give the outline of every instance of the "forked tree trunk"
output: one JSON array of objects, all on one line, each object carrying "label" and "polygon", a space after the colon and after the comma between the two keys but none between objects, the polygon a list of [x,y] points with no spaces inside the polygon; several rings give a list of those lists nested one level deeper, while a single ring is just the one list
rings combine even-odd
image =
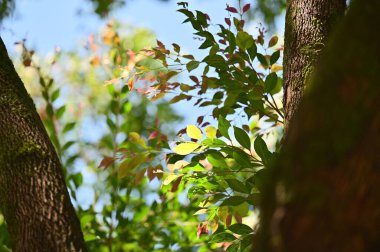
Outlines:
[{"label": "forked tree trunk", "polygon": [[84,239],[80,228],[80,224],[70,200],[64,180],[63,171],[55,150],[37,113],[33,102],[17,74],[8,55],[5,47],[0,37],[0,207],[6,221],[12,244],[13,251],[85,251]]},{"label": "forked tree trunk", "polygon": [[287,4],[284,44],[284,59],[283,63],[284,67],[284,102],[286,129],[290,119],[296,110],[304,91],[305,86],[311,76],[315,64],[318,60],[320,54],[326,43],[328,37],[334,25],[343,17],[346,7],[346,0],[289,0]]},{"label": "forked tree trunk", "polygon": [[255,246],[261,251],[279,251],[283,252],[306,251],[310,252],[331,251],[335,252],[348,251],[353,252],[380,251],[380,83],[379,79],[380,67],[380,34],[375,32],[380,25],[380,0],[355,0],[352,5],[339,30],[333,35],[331,43],[324,52],[314,78],[289,126],[283,149],[269,176],[269,183],[262,196],[263,200],[260,237]]}]

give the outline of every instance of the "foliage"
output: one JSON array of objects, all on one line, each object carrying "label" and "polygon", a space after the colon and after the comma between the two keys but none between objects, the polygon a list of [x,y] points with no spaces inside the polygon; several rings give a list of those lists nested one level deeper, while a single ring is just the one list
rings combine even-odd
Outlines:
[{"label": "foliage", "polygon": [[[282,88],[281,66],[276,64],[280,57],[281,47],[276,47],[279,37],[273,36],[266,44],[264,40],[264,30],[259,28],[256,39],[246,31],[243,16],[251,8],[249,4],[237,7],[227,6],[226,10],[228,15],[224,24],[212,24],[210,17],[201,11],[190,12],[187,2],[179,2],[182,9],[177,10],[186,16],[185,23],[190,23],[195,30],[195,35],[202,41],[199,50],[207,50],[206,56],[200,60],[191,54],[183,53],[180,45],[173,43],[171,51],[161,41],[157,41],[157,46],[151,49],[143,49],[141,55],[149,55],[163,65],[162,71],[156,74],[156,78],[148,78],[154,70],[143,64],[137,64],[135,75],[128,80],[134,82],[147,77],[152,84],[143,92],[154,101],[168,94],[172,95],[170,102],[175,103],[180,101],[193,102],[195,106],[211,108],[211,114],[198,116],[197,125],[189,125],[178,133],[179,139],[172,147],[166,158],[167,166],[163,170],[162,192],[173,200],[173,193],[187,192],[187,196],[193,206],[199,208],[193,215],[199,215],[198,237],[211,231],[212,235],[208,243],[215,248],[223,247],[229,251],[248,251],[256,229],[251,221],[248,226],[242,220],[257,213],[256,207],[260,197],[260,193],[266,174],[266,167],[272,163],[276,155],[269,150],[263,136],[268,139],[270,135],[281,136],[283,114],[283,110],[279,104],[280,93]],[[231,126],[230,118],[234,119],[246,117],[242,125]],[[174,76],[184,77],[184,72],[188,72],[188,77],[183,80]],[[218,127],[212,126],[213,119],[217,119]],[[272,150],[278,149],[280,136],[276,146],[272,146]],[[130,157],[123,162],[132,162]],[[216,32],[211,29],[217,27]]]},{"label": "foliage", "polygon": [[[67,183],[78,213],[89,251],[106,251],[249,251],[256,230],[257,208],[267,167],[276,157],[282,133],[283,111],[281,104],[282,79],[280,61],[281,49],[276,35],[265,42],[265,31],[261,26],[253,36],[245,18],[250,9],[250,5],[227,6],[224,24],[213,24],[207,13],[189,10],[187,2],[181,2],[179,12],[185,15],[185,23],[190,23],[194,29],[197,40],[201,41],[199,54],[191,54],[173,42],[171,51],[160,41],[151,49],[153,35],[145,30],[133,29],[111,21],[100,33],[87,37],[86,49],[66,53],[58,51],[44,60],[20,41],[21,59],[18,64],[26,83],[32,83],[28,88],[33,95],[41,117],[65,168]],[[209,109],[210,113],[199,116],[195,125],[188,125],[178,133],[177,138],[172,144],[174,123],[180,120],[166,101],[157,101],[164,96],[169,97],[171,103],[184,102]],[[9,242],[2,222],[0,245],[7,247]]]},{"label": "foliage", "polygon": [[13,0],[2,0],[0,3],[0,23],[6,17],[12,14],[15,7],[15,1]]}]

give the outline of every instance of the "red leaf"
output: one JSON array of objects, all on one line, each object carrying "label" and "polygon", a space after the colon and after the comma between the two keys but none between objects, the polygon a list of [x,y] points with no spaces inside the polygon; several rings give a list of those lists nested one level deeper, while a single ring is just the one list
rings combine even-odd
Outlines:
[{"label": "red leaf", "polygon": [[157,43],[158,47],[163,48],[165,48],[164,44],[162,42],[158,40],[157,39]]},{"label": "red leaf", "polygon": [[204,118],[204,116],[199,116],[197,119],[197,124],[199,125],[203,122]]},{"label": "red leaf", "polygon": [[186,128],[184,128],[180,130],[177,132],[177,135],[181,135],[186,133]]},{"label": "red leaf", "polygon": [[249,3],[245,5],[244,5],[243,9],[243,13],[247,12],[250,8],[250,4]]},{"label": "red leaf", "polygon": [[197,230],[197,236],[199,239],[201,235],[204,234],[208,234],[207,223],[199,223]]},{"label": "red leaf", "polygon": [[109,156],[105,156],[99,165],[98,168],[100,168],[104,167],[104,170],[106,170],[110,165],[114,163],[115,159],[114,158]]},{"label": "red leaf", "polygon": [[226,10],[232,13],[238,13],[237,9],[233,7],[231,7],[227,5],[227,6]]},{"label": "red leaf", "polygon": [[135,182],[134,180],[135,185],[139,185],[141,182],[144,176],[146,169],[144,169],[142,170],[135,175]]},{"label": "red leaf", "polygon": [[221,44],[226,45],[226,40],[224,39],[220,39],[219,42]]},{"label": "red leaf", "polygon": [[225,21],[228,26],[231,26],[231,20],[229,18],[225,18]]},{"label": "red leaf", "polygon": [[199,82],[198,78],[195,76],[189,76],[189,78],[193,81],[198,84]]},{"label": "red leaf", "polygon": [[182,176],[178,178],[173,184],[172,189],[171,187],[171,192],[176,192],[178,189],[180,183],[182,179]]},{"label": "red leaf", "polygon": [[232,215],[230,214],[228,214],[226,218],[226,225],[228,228],[231,224],[232,220]]},{"label": "red leaf", "polygon": [[244,27],[245,21],[244,20],[240,20],[239,25],[241,29]]},{"label": "red leaf", "polygon": [[207,17],[205,18],[210,21],[210,18],[208,14],[206,13],[203,14]]},{"label": "red leaf", "polygon": [[201,127],[205,127],[211,124],[208,122],[204,122],[201,126]]},{"label": "red leaf", "polygon": [[234,216],[238,224],[239,222],[241,225],[242,221],[242,217],[238,214],[235,214]]},{"label": "red leaf", "polygon": [[158,131],[154,131],[149,135],[148,140],[150,140],[154,139],[158,136],[159,132]]},{"label": "red leaf", "polygon": [[151,181],[156,177],[156,173],[154,173],[154,168],[148,168],[147,171],[147,176],[149,180],[150,181]]}]

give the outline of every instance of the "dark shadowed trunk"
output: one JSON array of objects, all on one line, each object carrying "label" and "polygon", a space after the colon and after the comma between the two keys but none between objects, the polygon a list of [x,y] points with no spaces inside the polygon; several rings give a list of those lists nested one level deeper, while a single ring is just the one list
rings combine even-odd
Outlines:
[{"label": "dark shadowed trunk", "polygon": [[5,47],[0,37],[0,207],[6,221],[11,239],[13,251],[86,251],[79,221],[72,206],[64,180],[62,167],[53,146],[50,141],[33,103],[16,72],[12,63],[7,54]]},{"label": "dark shadowed trunk", "polygon": [[305,85],[311,75],[314,66],[319,57],[321,50],[324,48],[327,38],[336,22],[343,16],[346,8],[345,0],[289,0],[286,14],[284,46],[284,99],[285,117],[286,125],[292,116],[298,105],[303,93]]},{"label": "dark shadowed trunk", "polygon": [[269,183],[263,194],[261,229],[258,243],[260,251],[279,251],[283,252],[306,251],[311,252],[332,251],[336,252],[347,251],[353,252],[380,251],[380,83],[379,79],[380,67],[380,35],[376,32],[380,24],[380,1],[376,0],[358,1],[353,3],[340,29],[333,35],[331,43],[324,52],[316,71],[315,76],[290,124],[283,150],[271,171]]}]

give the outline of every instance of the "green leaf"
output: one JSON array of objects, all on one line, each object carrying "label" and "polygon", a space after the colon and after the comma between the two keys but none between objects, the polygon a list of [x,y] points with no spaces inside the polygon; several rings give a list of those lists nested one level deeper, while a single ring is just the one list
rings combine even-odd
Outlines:
[{"label": "green leaf", "polygon": [[268,68],[268,63],[269,63],[266,57],[260,53],[257,53],[257,58],[262,65],[262,66],[266,68],[267,66]]},{"label": "green leaf", "polygon": [[66,124],[63,129],[62,132],[64,134],[70,131],[75,127],[76,123],[77,122],[72,122],[67,124]]},{"label": "green leaf", "polygon": [[189,96],[182,93],[172,98],[169,102],[171,104],[173,104],[179,101],[189,98]]},{"label": "green leaf", "polygon": [[246,235],[252,233],[254,230],[250,227],[247,225],[239,223],[238,223],[231,225],[229,228],[229,230],[236,234],[242,235]]},{"label": "green leaf", "polygon": [[228,70],[228,66],[225,60],[222,56],[217,54],[212,54],[214,55],[209,55],[204,58],[203,61],[204,62],[210,66],[215,67],[213,68],[224,70]]},{"label": "green leaf", "polygon": [[272,66],[275,62],[276,63],[280,56],[280,52],[279,50],[275,52],[270,56],[270,63]]},{"label": "green leaf", "polygon": [[265,166],[266,166],[269,164],[272,154],[268,149],[266,144],[264,140],[259,136],[258,135],[254,142],[254,148],[256,152],[262,160]]},{"label": "green leaf", "polygon": [[51,101],[53,102],[58,99],[58,98],[60,95],[60,89],[58,89],[54,91],[51,96]]},{"label": "green leaf", "polygon": [[89,242],[95,240],[99,239],[98,238],[95,234],[87,233],[86,233],[84,237],[85,242]]},{"label": "green leaf", "polygon": [[283,86],[283,82],[282,78],[279,78],[278,76],[276,86],[274,87],[270,93],[273,95],[279,93],[281,91]]},{"label": "green leaf", "polygon": [[231,125],[230,125],[229,121],[228,121],[223,117],[220,115],[218,119],[218,128],[221,134],[225,137],[230,140],[231,139],[228,133],[228,131]]},{"label": "green leaf", "polygon": [[226,251],[227,252],[237,252],[239,249],[239,245],[237,242],[236,244],[232,244],[229,246],[228,247]]},{"label": "green leaf", "polygon": [[276,87],[277,83],[277,74],[274,72],[271,73],[266,77],[264,85],[264,91],[265,93],[269,93]]},{"label": "green leaf", "polygon": [[240,181],[236,179],[226,179],[226,181],[230,188],[235,191],[243,193],[249,193],[249,191],[245,185]]},{"label": "green leaf", "polygon": [[227,164],[225,160],[225,158],[221,153],[217,152],[211,152],[211,153],[207,155],[207,159],[210,163],[212,165],[215,167],[224,168],[228,168]]},{"label": "green leaf", "polygon": [[257,52],[257,48],[256,44],[254,44],[249,48],[247,49],[249,56],[251,60],[252,62],[256,56]]},{"label": "green leaf", "polygon": [[232,196],[228,198],[227,198],[222,202],[220,206],[237,206],[245,202],[246,200],[247,199],[241,196]]},{"label": "green leaf", "polygon": [[173,151],[178,154],[181,155],[187,155],[191,153],[195,150],[200,147],[200,144],[193,142],[184,142],[186,143],[182,143],[176,146]]},{"label": "green leaf", "polygon": [[249,154],[248,154],[243,151],[234,151],[233,153],[233,157],[239,165],[243,168],[251,168],[252,166],[251,162],[250,161]]},{"label": "green leaf", "polygon": [[242,31],[239,31],[237,34],[236,39],[236,43],[240,48],[244,50],[249,48],[253,46],[254,42],[254,40],[252,36],[246,32]]},{"label": "green leaf", "polygon": [[210,241],[210,242],[214,243],[227,242],[231,242],[235,240],[236,240],[236,238],[235,236],[231,234],[226,232],[221,232],[223,233],[220,233],[213,235]]},{"label": "green leaf", "polygon": [[139,154],[131,158],[126,159],[120,164],[118,172],[120,178],[122,178],[128,175],[128,172],[134,169],[135,169],[141,164],[145,162],[147,155],[145,154]]},{"label": "green leaf", "polygon": [[234,133],[235,137],[239,144],[240,144],[245,148],[249,150],[250,150],[251,146],[251,144],[250,139],[248,135],[244,130],[237,127],[234,127]]},{"label": "green leaf", "polygon": [[207,38],[201,45],[199,48],[200,49],[205,49],[210,47],[214,45],[214,42],[210,39]]},{"label": "green leaf", "polygon": [[201,131],[197,126],[193,125],[188,125],[186,129],[186,132],[189,137],[193,139],[200,140],[202,139],[202,133]]},{"label": "green leaf", "polygon": [[193,61],[193,60],[191,61],[186,64],[186,69],[187,67],[188,72],[190,72],[195,69],[199,66],[199,62],[197,61]]},{"label": "green leaf", "polygon": [[63,105],[56,110],[56,115],[59,120],[63,115],[66,109],[66,105]]}]

